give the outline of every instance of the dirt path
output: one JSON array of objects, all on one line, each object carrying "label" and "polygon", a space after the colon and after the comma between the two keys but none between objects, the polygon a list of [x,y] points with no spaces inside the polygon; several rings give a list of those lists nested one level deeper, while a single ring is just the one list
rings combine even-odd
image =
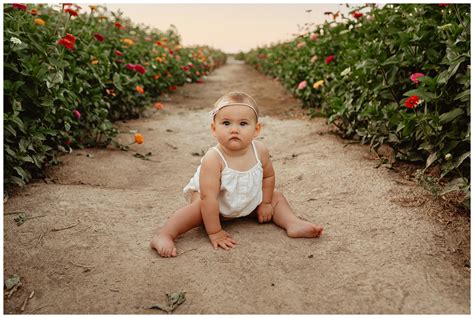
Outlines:
[{"label": "dirt path", "polygon": [[[165,301],[165,293],[185,290],[187,301],[174,311],[179,314],[248,313],[305,313],[309,314],[362,313],[441,313],[466,314],[470,312],[470,226],[467,219],[445,211],[425,195],[416,183],[384,168],[374,168],[377,164],[367,147],[348,143],[331,134],[323,119],[302,119],[298,104],[278,83],[235,61],[231,61],[208,77],[204,85],[194,84],[183,87],[166,102],[167,111],[154,114],[147,118],[121,124],[121,130],[136,129],[145,136],[145,144],[132,146],[129,152],[112,149],[83,149],[62,158],[64,164],[51,171],[51,183],[37,182],[29,185],[4,205],[4,213],[26,212],[27,216],[39,216],[17,227],[12,214],[4,215],[4,277],[13,274],[21,275],[23,287],[10,298],[4,300],[4,313],[18,313],[25,298],[35,291],[24,312],[47,313],[162,313],[145,308]],[[212,250],[203,229],[194,229],[177,240],[178,251],[186,253],[174,259],[162,259],[149,249],[149,240],[154,230],[175,210],[185,204],[181,192],[200,161],[200,154],[214,144],[209,128],[207,109],[218,97],[229,90],[243,90],[253,95],[260,104],[264,115],[277,114],[277,117],[264,116],[262,138],[271,151],[277,176],[277,187],[287,196],[298,215],[325,226],[325,235],[319,239],[292,239],[273,224],[260,225],[249,219],[237,220],[223,225],[241,244],[230,252]],[[140,160],[132,155],[152,152],[151,161]]]}]

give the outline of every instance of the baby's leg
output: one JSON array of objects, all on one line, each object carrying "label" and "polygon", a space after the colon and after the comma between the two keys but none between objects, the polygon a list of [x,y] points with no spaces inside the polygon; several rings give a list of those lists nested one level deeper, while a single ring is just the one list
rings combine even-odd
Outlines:
[{"label": "baby's leg", "polygon": [[286,199],[280,191],[274,191],[273,198],[271,203],[273,207],[273,222],[280,227],[286,230],[288,236],[296,238],[302,237],[311,238],[318,237],[323,233],[323,228],[320,226],[304,220],[300,219],[293,213],[292,209],[288,203]]},{"label": "baby's leg", "polygon": [[194,228],[199,226],[203,223],[200,208],[200,202],[199,193],[195,192],[192,197],[191,203],[175,212],[167,221],[164,226],[160,229],[158,234],[153,237],[150,243],[151,248],[155,248],[159,255],[163,257],[177,256],[177,253],[174,241],[178,236]]}]

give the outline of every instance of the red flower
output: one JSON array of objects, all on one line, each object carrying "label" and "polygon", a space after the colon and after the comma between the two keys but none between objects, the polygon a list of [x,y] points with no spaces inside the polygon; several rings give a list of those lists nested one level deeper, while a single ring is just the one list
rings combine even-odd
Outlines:
[{"label": "red flower", "polygon": [[334,60],[334,55],[332,55],[328,56],[325,60],[325,63],[328,64]]},{"label": "red flower", "polygon": [[352,16],[357,19],[361,18],[363,15],[363,13],[356,11],[352,13]]},{"label": "red flower", "polygon": [[71,34],[67,34],[67,35],[59,40],[58,41],[57,43],[67,48],[67,49],[71,51],[74,50],[76,38]]},{"label": "red flower", "polygon": [[190,67],[189,69],[189,66],[182,66],[182,68],[185,72],[189,71]]},{"label": "red flower", "polygon": [[119,22],[115,22],[115,24],[114,24],[116,28],[123,29],[123,27]]},{"label": "red flower", "polygon": [[114,50],[114,53],[118,56],[123,56],[123,53],[117,50]]},{"label": "red flower", "polygon": [[123,63],[123,60],[117,59],[116,58],[116,62],[119,63]]},{"label": "red flower", "polygon": [[173,50],[169,49],[168,50],[170,55],[173,55]]},{"label": "red flower", "polygon": [[147,71],[146,70],[142,65],[138,64],[136,66],[135,64],[134,70],[142,74],[143,74]]},{"label": "red flower", "polygon": [[198,79],[196,82],[201,84],[205,82],[201,79]]},{"label": "red flower", "polygon": [[162,43],[160,41],[156,41],[155,44],[159,46],[162,46]]},{"label": "red flower", "polygon": [[420,101],[420,98],[418,96],[414,95],[413,95],[409,97],[405,102],[406,107],[411,109],[412,108],[418,105]]},{"label": "red flower", "polygon": [[170,86],[169,89],[170,91],[174,91],[178,88],[177,87],[173,85],[174,86]]},{"label": "red flower", "polygon": [[126,66],[127,69],[130,70],[135,70],[135,65],[130,63],[129,62]]},{"label": "red flower", "polygon": [[12,7],[15,9],[26,11],[27,11],[27,6],[23,4],[14,3],[13,5],[12,3]]},{"label": "red flower", "polygon": [[73,111],[72,113],[75,118],[79,120],[81,116],[81,113],[77,110],[73,110]]},{"label": "red flower", "polygon": [[106,38],[102,35],[98,33],[94,33],[94,37],[100,42],[103,42],[105,39]]},{"label": "red flower", "polygon": [[65,9],[64,11],[68,13],[69,13],[70,16],[78,16],[78,12],[74,10],[70,9]]}]

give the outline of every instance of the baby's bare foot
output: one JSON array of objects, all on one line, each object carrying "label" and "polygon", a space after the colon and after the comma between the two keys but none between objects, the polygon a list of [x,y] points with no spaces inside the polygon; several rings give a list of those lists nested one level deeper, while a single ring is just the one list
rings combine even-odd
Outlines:
[{"label": "baby's bare foot", "polygon": [[155,236],[154,236],[150,243],[151,248],[155,249],[161,257],[174,257],[177,255],[177,251],[172,237],[167,234],[161,233]]},{"label": "baby's bare foot", "polygon": [[289,237],[298,238],[315,238],[321,236],[323,232],[323,228],[321,226],[299,219],[298,220],[290,224],[287,229],[287,234]]}]

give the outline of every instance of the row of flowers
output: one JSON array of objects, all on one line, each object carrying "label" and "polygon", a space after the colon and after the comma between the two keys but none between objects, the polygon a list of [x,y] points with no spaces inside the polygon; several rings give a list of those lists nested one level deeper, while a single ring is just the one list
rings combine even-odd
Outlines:
[{"label": "row of flowers", "polygon": [[[71,147],[106,146],[112,143],[118,132],[112,123],[117,120],[136,118],[145,110],[153,107],[157,110],[163,109],[162,99],[164,95],[173,93],[181,85],[188,83],[204,83],[207,74],[226,62],[226,55],[222,52],[206,46],[183,47],[180,43],[180,37],[175,27],[165,31],[138,26],[119,13],[109,12],[106,7],[91,5],[83,14],[80,6],[69,3],[56,5],[4,3],[4,115],[5,183],[22,185],[33,177],[42,173],[44,167],[57,162],[57,152],[71,152]],[[143,135],[136,135],[134,142],[138,144],[143,143]]]},{"label": "row of flowers", "polygon": [[470,97],[470,5],[458,4],[388,4],[381,6],[367,4],[354,9],[346,16],[339,12],[325,12],[333,18],[321,25],[306,29],[301,35],[288,42],[257,48],[247,53],[241,53],[240,57],[260,71],[277,79],[301,100],[313,116],[327,116],[328,122],[335,125],[344,137],[357,139],[375,148],[383,144],[392,145],[395,159],[425,163],[424,172],[434,167],[438,177],[451,176],[458,184],[470,186],[470,135],[469,131]]}]

